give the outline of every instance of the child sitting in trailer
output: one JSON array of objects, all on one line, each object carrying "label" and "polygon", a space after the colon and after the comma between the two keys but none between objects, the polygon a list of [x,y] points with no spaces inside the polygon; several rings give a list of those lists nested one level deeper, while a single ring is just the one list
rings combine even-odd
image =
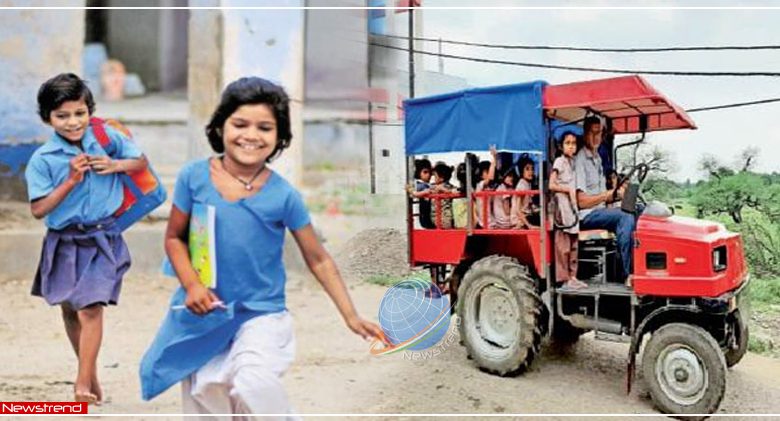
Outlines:
[{"label": "child sitting in trailer", "polygon": [[[497,151],[494,144],[490,146],[491,161],[481,161],[478,166],[478,171],[480,180],[476,185],[475,192],[490,191],[494,190],[494,182],[497,157]],[[476,198],[474,206],[474,224],[475,228],[484,228],[488,227],[493,219],[491,208],[491,198]],[[487,211],[487,216],[488,224],[484,223],[485,202],[488,202]]]},{"label": "child sitting in trailer", "polygon": [[[438,194],[457,193],[458,189],[453,185],[450,182],[454,168],[439,160],[433,169],[433,178],[434,182],[428,192],[432,194]],[[431,208],[430,215],[431,219],[437,228],[444,229],[448,229],[453,228],[453,222],[452,199],[431,199]],[[440,207],[441,218],[440,222],[437,220],[436,213]]]},{"label": "child sitting in trailer", "polygon": [[[512,194],[500,195],[491,197],[492,219],[489,224],[490,229],[512,229],[515,225],[512,221]],[[510,166],[504,173],[501,178],[502,182],[496,189],[497,192],[509,192],[513,191],[515,187],[516,174],[514,166]]]},{"label": "child sitting in trailer", "polygon": [[[453,199],[453,213],[454,227],[460,229],[467,228],[469,224],[469,208],[467,196],[467,192],[469,187],[474,191],[480,178],[479,169],[479,159],[474,153],[466,153],[463,161],[458,166],[456,170],[456,177],[459,183],[458,191],[462,197]],[[468,175],[469,171],[471,174],[471,179],[469,184]]]},{"label": "child sitting in trailer", "polygon": [[407,191],[410,196],[419,200],[418,210],[419,220],[421,227],[429,229],[436,227],[431,219],[431,201],[425,197],[429,192],[432,173],[432,166],[429,159],[415,159],[415,171],[414,175],[415,181],[413,186],[408,186]]},{"label": "child sitting in trailer", "polygon": [[[540,220],[539,208],[533,202],[533,197],[529,195],[514,196],[512,202],[512,210],[511,214],[514,227],[521,229],[526,229],[539,228]],[[534,172],[534,162],[526,155],[519,160],[518,167],[521,172],[521,176],[515,190],[518,191],[528,191],[533,190]]]}]

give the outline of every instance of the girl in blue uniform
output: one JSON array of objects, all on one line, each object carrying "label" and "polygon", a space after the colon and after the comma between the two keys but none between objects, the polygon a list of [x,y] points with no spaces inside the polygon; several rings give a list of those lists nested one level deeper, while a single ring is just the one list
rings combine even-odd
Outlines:
[{"label": "girl in blue uniform", "polygon": [[[349,329],[366,339],[383,337],[380,327],[358,316],[334,262],[318,241],[301,196],[288,182],[266,165],[289,146],[292,139],[288,96],[281,87],[258,77],[240,78],[227,86],[206,130],[209,143],[218,156],[188,164],[178,176],[165,241],[165,250],[182,286],[172,296],[171,307],[155,339],[143,358],[140,371],[143,399],[151,399],[177,382],[182,382],[184,412],[190,413],[249,413],[286,414],[291,410],[280,378],[293,360],[294,344],[292,321],[285,304],[285,272],[282,259],[283,242],[286,228],[291,231],[311,271],[334,302]],[[213,208],[217,281],[215,288],[206,288],[200,281],[188,251],[189,224],[194,207]]]},{"label": "girl in blue uniform", "polygon": [[71,73],[59,75],[45,82],[40,88],[38,95],[39,116],[55,130],[50,139],[34,152],[27,165],[25,174],[32,214],[38,219],[43,218],[48,229],[44,241],[42,253],[32,290],[33,295],[42,296],[50,305],[60,305],[67,335],[78,358],[78,373],[74,387],[76,400],[98,403],[102,400],[102,392],[98,382],[96,362],[102,338],[103,305],[117,304],[123,275],[130,268],[130,255],[112,216],[123,201],[123,186],[119,177],[120,173],[144,169],[147,163],[140,151],[123,135],[108,126],[104,127],[113,147],[113,156],[109,156],[97,141],[89,122],[95,107],[93,97],[83,80]]}]

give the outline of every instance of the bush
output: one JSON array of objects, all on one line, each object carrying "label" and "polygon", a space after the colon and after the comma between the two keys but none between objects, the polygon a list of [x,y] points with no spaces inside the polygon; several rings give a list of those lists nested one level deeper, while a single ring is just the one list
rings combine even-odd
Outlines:
[{"label": "bush", "polygon": [[748,295],[754,310],[763,312],[771,310],[775,308],[780,312],[780,279],[776,278],[768,279],[754,278],[749,288]]}]

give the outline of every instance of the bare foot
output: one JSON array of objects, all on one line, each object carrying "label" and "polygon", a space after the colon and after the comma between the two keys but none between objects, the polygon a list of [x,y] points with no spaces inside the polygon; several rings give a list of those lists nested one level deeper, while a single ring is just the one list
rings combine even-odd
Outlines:
[{"label": "bare foot", "polygon": [[95,404],[98,400],[96,395],[91,392],[87,391],[81,390],[77,388],[74,394],[74,401],[79,402],[86,402],[89,404]]},{"label": "bare foot", "polygon": [[103,393],[96,376],[91,380],[92,386],[90,392],[96,397],[96,401],[93,403],[96,405],[101,405],[103,401]]}]

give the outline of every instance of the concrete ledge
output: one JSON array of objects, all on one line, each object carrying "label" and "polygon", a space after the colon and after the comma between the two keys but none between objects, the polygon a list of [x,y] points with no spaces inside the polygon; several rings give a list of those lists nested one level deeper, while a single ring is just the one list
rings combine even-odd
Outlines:
[{"label": "concrete ledge", "polygon": [[[38,265],[45,227],[0,231],[0,283],[12,280],[32,280]],[[164,254],[164,247],[163,242],[165,227],[165,223],[155,223],[153,224],[139,224],[131,228],[124,234],[124,238],[130,250],[132,261],[132,265],[128,274],[159,275]],[[301,271],[306,271],[306,266],[294,240],[288,233],[285,243],[284,256],[285,266],[288,272]]]}]

